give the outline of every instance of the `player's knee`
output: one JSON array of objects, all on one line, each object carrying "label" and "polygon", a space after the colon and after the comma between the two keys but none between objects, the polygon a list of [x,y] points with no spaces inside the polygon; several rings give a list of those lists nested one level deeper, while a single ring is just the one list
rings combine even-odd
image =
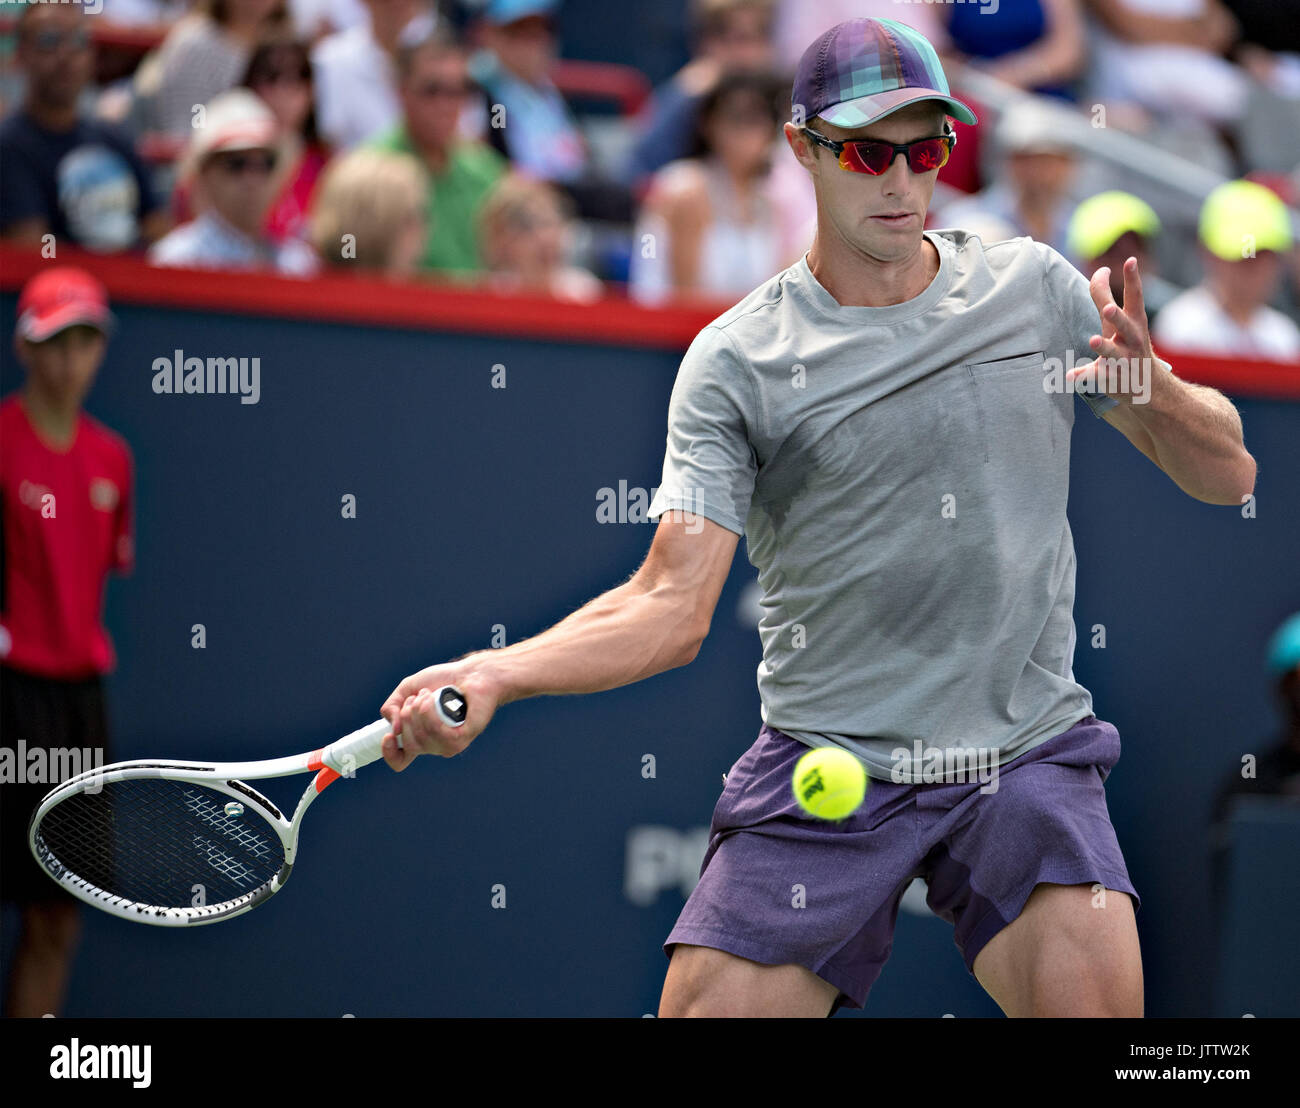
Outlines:
[{"label": "player's knee", "polygon": [[1144,1001],[1142,977],[1140,971],[1127,970],[1117,973],[1101,983],[1098,998],[1094,1003],[1096,1016],[1107,1018],[1141,1018],[1144,1014]]},{"label": "player's knee", "polygon": [[1040,965],[1035,977],[1034,1008],[1043,1014],[1088,1017],[1140,1017],[1143,1013],[1143,977],[1132,902],[1126,893],[1084,885],[1055,889],[1059,909],[1054,912],[1055,934],[1047,949],[1047,965]]},{"label": "player's knee", "polygon": [[659,1017],[666,1018],[707,1017],[720,1015],[717,1003],[721,973],[716,959],[709,955],[720,953],[701,947],[679,944],[674,947],[659,1009]]},{"label": "player's knee", "polygon": [[1144,1013],[1143,985],[1140,969],[1115,965],[1100,965],[1089,972],[1087,978],[1072,981],[1067,987],[1050,975],[1039,978],[1033,991],[1029,1014],[1038,1017],[1079,1018],[1141,1018]]},{"label": "player's knee", "polygon": [[675,946],[661,1002],[660,1015],[666,1018],[694,1017],[715,1018],[774,1014],[781,1006],[781,997],[773,993],[772,967],[764,967],[724,951],[708,947],[680,944]]},{"label": "player's knee", "polygon": [[659,1018],[704,1018],[721,1015],[711,1009],[700,997],[688,997],[679,994],[671,997],[666,992],[661,1001],[658,1014]]},{"label": "player's knee", "polygon": [[660,1015],[664,1017],[752,1017],[771,1016],[824,1017],[829,1015],[839,990],[796,964],[773,965],[754,962],[718,949],[680,944],[675,946],[661,1001]]}]

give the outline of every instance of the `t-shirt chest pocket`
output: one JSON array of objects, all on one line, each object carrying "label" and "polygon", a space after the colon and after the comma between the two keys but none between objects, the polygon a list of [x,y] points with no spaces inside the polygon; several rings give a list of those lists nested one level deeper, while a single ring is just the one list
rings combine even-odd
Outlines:
[{"label": "t-shirt chest pocket", "polygon": [[[990,462],[992,452],[997,452],[1011,445],[1019,453],[1037,443],[1050,454],[1057,450],[1062,428],[1068,429],[1072,411],[1068,405],[1070,396],[1053,397],[1043,389],[1046,374],[1045,353],[1040,351],[964,364],[984,462]],[[1064,399],[1065,404],[1051,403]]]},{"label": "t-shirt chest pocket", "polygon": [[[1036,352],[975,363],[967,363],[965,367],[968,374],[973,380],[980,382],[1015,374],[1028,375],[1029,371],[1043,367],[1045,357],[1044,352]],[[1041,389],[1042,372],[1037,372],[1035,382]]]}]

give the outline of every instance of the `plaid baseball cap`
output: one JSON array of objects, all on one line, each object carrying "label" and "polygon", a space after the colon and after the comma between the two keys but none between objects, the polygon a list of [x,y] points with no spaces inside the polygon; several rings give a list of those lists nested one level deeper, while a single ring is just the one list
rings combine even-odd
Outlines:
[{"label": "plaid baseball cap", "polygon": [[839,23],[814,41],[801,56],[792,91],[792,110],[796,117],[802,108],[803,120],[818,117],[838,127],[855,128],[870,124],[910,104],[930,99],[943,102],[949,115],[966,124],[977,124],[977,117],[969,107],[952,97],[939,59],[929,40],[908,25],[889,19],[860,18]]},{"label": "plaid baseball cap", "polygon": [[23,288],[18,301],[16,333],[23,339],[39,343],[72,326],[86,323],[108,334],[113,322],[105,287],[88,272],[74,267],[60,266],[45,270],[30,279]]}]

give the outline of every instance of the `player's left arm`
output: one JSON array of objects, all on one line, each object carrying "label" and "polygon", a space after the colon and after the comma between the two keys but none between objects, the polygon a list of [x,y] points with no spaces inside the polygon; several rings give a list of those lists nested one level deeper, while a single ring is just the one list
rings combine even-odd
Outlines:
[{"label": "player's left arm", "polygon": [[[1102,334],[1092,336],[1089,345],[1098,358],[1066,372],[1070,383],[1084,376],[1097,389],[1119,402],[1102,416],[1189,495],[1206,503],[1239,505],[1253,492],[1257,465],[1244,446],[1241,418],[1230,400],[1217,390],[1180,380],[1153,352],[1136,259],[1129,257],[1124,266],[1124,309],[1117,305],[1111,293],[1109,267],[1099,268],[1090,280],[1090,292],[1102,319]],[[1108,380],[1105,359],[1122,359],[1129,372]]]}]

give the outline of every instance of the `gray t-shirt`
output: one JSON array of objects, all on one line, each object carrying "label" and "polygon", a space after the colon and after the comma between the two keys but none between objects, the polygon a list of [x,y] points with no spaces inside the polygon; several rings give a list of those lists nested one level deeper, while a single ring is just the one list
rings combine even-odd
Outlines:
[{"label": "gray t-shirt", "polygon": [[[1073,394],[1044,388],[1044,379],[1094,357],[1087,340],[1102,329],[1086,278],[1054,250],[1025,236],[989,245],[959,229],[925,231],[939,252],[940,269],[926,291],[907,302],[880,308],[839,305],[800,259],[700,331],[684,357],[672,394],[663,478],[648,513],[655,518],[672,509],[691,510],[744,537],[762,589],[758,681],[764,721],[808,745],[840,744],[861,756],[873,778],[921,781],[955,753],[1000,764],[1063,731],[1092,711],[1091,695],[1073,679],[1075,554],[1066,515]],[[1116,401],[1079,393],[1098,417]]]}]

